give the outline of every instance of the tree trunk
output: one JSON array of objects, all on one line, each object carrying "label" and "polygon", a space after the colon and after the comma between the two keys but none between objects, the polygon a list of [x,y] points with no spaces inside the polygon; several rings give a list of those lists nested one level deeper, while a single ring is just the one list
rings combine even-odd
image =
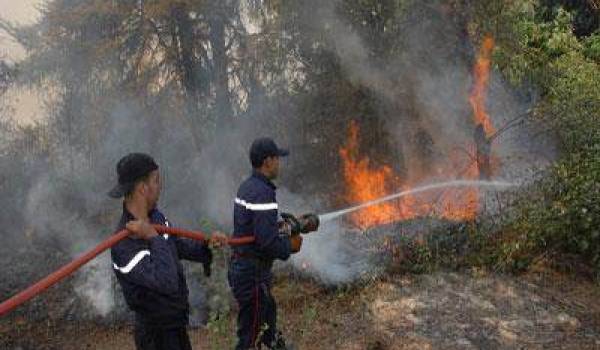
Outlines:
[{"label": "tree trunk", "polygon": [[221,133],[227,130],[231,127],[233,114],[229,89],[228,63],[228,59],[225,41],[225,25],[223,15],[218,8],[212,15],[210,19],[210,36],[209,38],[212,50],[213,58],[213,79],[215,91],[217,123],[217,133]]},{"label": "tree trunk", "polygon": [[199,139],[203,133],[202,122],[202,117],[199,112],[199,106],[201,95],[201,89],[197,65],[198,63],[195,57],[194,47],[193,26],[188,13],[189,12],[185,4],[176,4],[171,10],[173,18],[171,29],[172,42],[176,53],[177,70],[180,75],[186,98],[185,102],[186,110],[185,114],[191,128],[196,148],[200,148]]}]

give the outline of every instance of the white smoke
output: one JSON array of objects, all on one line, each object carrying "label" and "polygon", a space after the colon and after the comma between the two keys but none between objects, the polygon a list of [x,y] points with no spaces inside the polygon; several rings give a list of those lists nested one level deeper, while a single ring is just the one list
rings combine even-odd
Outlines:
[{"label": "white smoke", "polygon": [[[356,84],[366,87],[393,106],[407,104],[400,110],[410,109],[420,117],[416,122],[400,114],[386,119],[389,129],[408,157],[409,175],[412,170],[411,163],[420,161],[413,137],[421,128],[431,136],[441,159],[448,159],[450,152],[473,142],[473,130],[472,111],[468,98],[472,84],[470,63],[459,57],[448,61],[452,44],[445,43],[451,35],[458,34],[458,29],[449,18],[439,17],[434,20],[421,18],[413,19],[415,26],[405,26],[401,39],[407,45],[401,57],[393,57],[385,62],[374,64],[365,42],[336,12],[337,0],[325,3],[309,20],[309,24],[325,35],[349,80]],[[334,284],[350,282],[359,278],[361,274],[379,268],[369,259],[367,250],[353,246],[353,233],[337,221],[325,222],[318,232],[305,236],[302,251],[292,257],[291,262],[297,269],[310,273],[324,282]],[[524,183],[532,180],[531,175],[544,168],[555,155],[554,146],[548,137],[532,137],[539,132],[537,126],[520,124],[505,131],[493,142],[493,154],[500,159],[501,171],[493,180]],[[499,73],[492,70],[488,92],[488,112],[497,130],[526,114],[532,102],[517,98],[514,90],[504,81]],[[301,213],[311,209],[310,202],[287,193],[280,197],[280,202],[295,209],[294,213]],[[431,175],[428,180],[450,181],[456,179]],[[493,194],[497,191],[481,191],[482,195]],[[422,5],[415,1],[414,8]]]},{"label": "white smoke", "polygon": [[368,256],[364,250],[356,250],[361,248],[352,244],[351,235],[356,235],[357,233],[341,224],[340,220],[332,220],[322,224],[318,231],[305,236],[304,237],[302,248],[300,252],[292,256],[291,261],[295,268],[305,273],[312,275],[325,284],[335,285],[347,283],[354,281],[364,274],[371,272],[374,267],[370,261]]},{"label": "white smoke", "polygon": [[[149,117],[142,101],[120,101],[104,107],[110,112],[98,133],[106,137],[88,147],[96,148],[93,162],[85,152],[68,148],[53,151],[53,172],[42,176],[27,194],[26,216],[29,224],[40,236],[51,232],[57,242],[75,257],[112,233],[121,208],[119,202],[107,198],[106,193],[116,181],[114,166],[120,157],[130,152],[148,152],[157,159],[164,177],[164,188],[159,206],[176,226],[196,229],[204,218],[218,224],[219,228],[229,230],[232,226],[233,199],[238,186],[251,171],[247,151],[252,139],[261,136],[272,136],[285,146],[281,133],[272,135],[273,129],[263,116],[253,116],[251,121],[236,120],[236,128],[226,135],[220,135],[200,145],[181,116],[163,115]],[[438,149],[447,150],[473,136],[469,128],[470,110],[466,100],[470,85],[470,68],[466,62],[450,63],[435,57],[445,47],[424,28],[416,28],[403,33],[408,44],[406,57],[392,57],[389,61],[374,65],[366,44],[335,12],[336,1],[327,1],[310,19],[317,30],[325,33],[342,66],[344,72],[353,83],[367,87],[388,103],[398,105],[411,104],[421,117],[416,126],[406,122],[404,116],[398,114],[386,121],[399,144],[413,141],[405,136],[415,132],[414,128],[423,128],[434,138]],[[353,246],[351,230],[335,220],[324,224],[318,231],[305,237],[302,251],[291,258],[291,263],[299,270],[308,272],[326,283],[346,283],[375,268],[364,251]],[[527,139],[534,129],[515,127],[495,141],[494,150],[501,156],[504,170],[500,176],[513,180],[523,176],[522,169],[538,167],[539,151],[549,149],[540,142],[533,151]],[[113,309],[115,296],[109,278],[112,273],[108,256],[104,254],[81,271],[77,278],[75,291],[91,304],[99,315],[106,315]],[[492,74],[489,97],[491,115],[495,125],[500,126],[527,110],[528,104],[517,99],[498,74]],[[283,182],[277,195],[283,210],[298,214],[318,211],[326,207],[299,193],[288,192]],[[427,22],[438,31],[449,23]],[[291,148],[291,153],[302,154],[302,148]],[[406,100],[407,91],[411,91],[412,100]],[[422,57],[424,51],[433,57]]]},{"label": "white smoke", "polygon": [[93,306],[95,313],[103,317],[107,316],[115,307],[115,300],[114,289],[111,283],[113,273],[111,267],[112,265],[109,253],[105,253],[91,261],[83,267],[83,273],[78,275],[78,279],[75,288],[76,293]]},{"label": "white smoke", "polygon": [[[68,253],[68,260],[74,259],[93,247],[110,234],[112,227],[99,227],[97,223],[91,222],[91,216],[101,213],[107,201],[102,194],[84,190],[78,187],[84,185],[86,181],[90,179],[91,174],[81,167],[82,162],[72,158],[69,165],[65,164],[57,174],[47,173],[40,178],[27,194],[26,203],[26,214],[27,224],[35,233],[36,239],[51,243],[53,247],[60,247]],[[105,317],[114,307],[114,301],[113,290],[110,277],[112,272],[109,255],[105,253],[84,266],[75,276],[74,283],[74,290],[84,300],[94,307],[95,313]],[[77,168],[73,173],[66,169],[73,163]],[[78,179],[79,183],[71,182],[66,179]]]}]

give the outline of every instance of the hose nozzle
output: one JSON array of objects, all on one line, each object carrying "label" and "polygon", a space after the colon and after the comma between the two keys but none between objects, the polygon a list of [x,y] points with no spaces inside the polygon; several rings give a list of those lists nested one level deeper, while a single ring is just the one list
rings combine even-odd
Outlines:
[{"label": "hose nozzle", "polygon": [[297,218],[293,215],[289,213],[281,213],[281,217],[286,223],[290,225],[292,235],[303,234],[307,234],[311,232],[317,231],[320,223],[319,218],[316,214],[310,213],[304,214]]}]

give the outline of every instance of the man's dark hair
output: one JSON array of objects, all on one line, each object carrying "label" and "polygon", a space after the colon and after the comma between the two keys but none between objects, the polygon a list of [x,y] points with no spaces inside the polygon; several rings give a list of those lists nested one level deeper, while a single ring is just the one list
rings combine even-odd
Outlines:
[{"label": "man's dark hair", "polygon": [[131,194],[136,184],[142,181],[146,181],[151,172],[159,168],[158,166],[152,157],[146,154],[140,153],[131,153],[122,158],[118,163],[116,167],[118,178],[118,184],[109,192],[109,196],[116,198],[120,198]]}]

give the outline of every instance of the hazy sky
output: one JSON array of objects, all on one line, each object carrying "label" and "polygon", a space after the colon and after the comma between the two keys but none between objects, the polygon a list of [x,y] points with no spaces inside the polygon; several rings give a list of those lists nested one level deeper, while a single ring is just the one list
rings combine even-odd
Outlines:
[{"label": "hazy sky", "polygon": [[[37,18],[38,12],[35,8],[44,2],[43,0],[0,0],[0,18],[22,24],[33,23]],[[17,119],[24,122],[31,122],[39,119],[42,114],[41,104],[35,91],[24,89],[14,90],[8,92],[8,97],[14,104]],[[5,37],[4,33],[0,32],[0,57],[13,62],[22,59],[25,54],[24,50],[17,44]]]},{"label": "hazy sky", "polygon": [[[0,17],[3,19],[23,24],[30,23],[36,20],[39,12],[36,10],[36,6],[39,6],[43,0],[0,0]],[[4,35],[0,33],[0,55],[11,60],[17,60],[23,57],[24,52],[20,47],[13,42],[7,39]]]},{"label": "hazy sky", "polygon": [[31,21],[35,19],[36,13],[35,7],[41,3],[41,0],[0,0],[0,6],[2,17],[4,17],[12,20],[23,21]]}]

